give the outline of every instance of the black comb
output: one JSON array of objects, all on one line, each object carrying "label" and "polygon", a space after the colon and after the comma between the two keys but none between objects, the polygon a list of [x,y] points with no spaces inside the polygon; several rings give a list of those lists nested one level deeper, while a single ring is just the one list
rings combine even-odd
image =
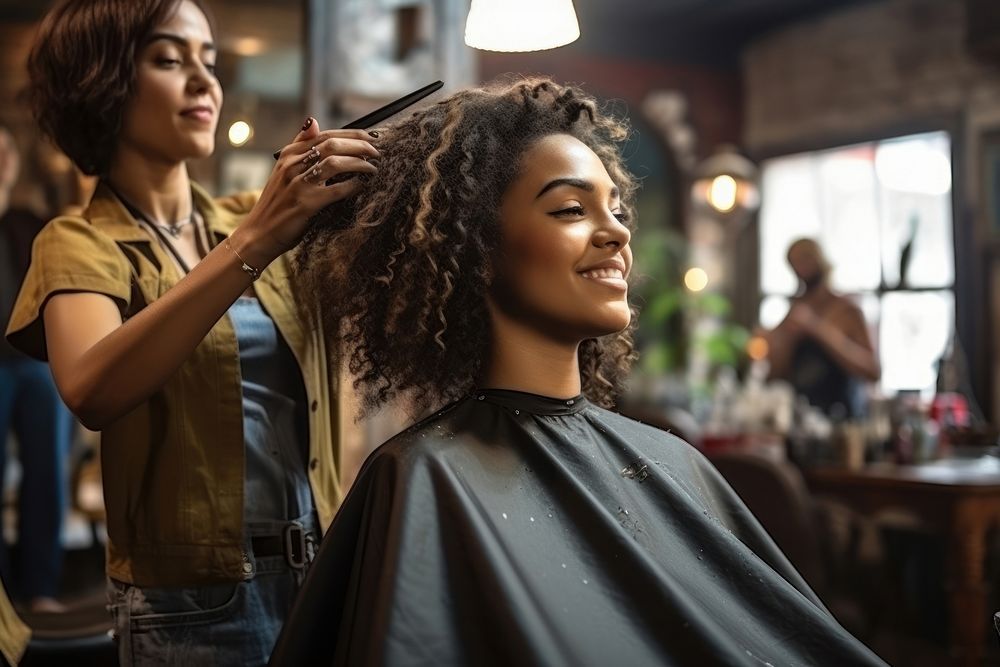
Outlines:
[{"label": "black comb", "polygon": [[[365,129],[378,124],[440,89],[443,87],[443,82],[439,80],[425,86],[385,105],[368,114],[345,125],[342,129]],[[280,157],[280,150],[273,154],[275,161]]]},{"label": "black comb", "polygon": [[443,81],[436,81],[404,96],[346,125],[341,129],[366,129],[382,122],[424,98],[443,87]]}]

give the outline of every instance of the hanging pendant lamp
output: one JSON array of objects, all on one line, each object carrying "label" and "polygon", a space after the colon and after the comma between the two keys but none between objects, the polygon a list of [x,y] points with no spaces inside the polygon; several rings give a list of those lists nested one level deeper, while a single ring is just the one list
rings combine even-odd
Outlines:
[{"label": "hanging pendant lamp", "polygon": [[568,44],[579,38],[580,32],[577,17],[571,0],[472,0],[466,26],[465,41],[467,45],[477,49],[504,52],[524,52],[550,49]]}]

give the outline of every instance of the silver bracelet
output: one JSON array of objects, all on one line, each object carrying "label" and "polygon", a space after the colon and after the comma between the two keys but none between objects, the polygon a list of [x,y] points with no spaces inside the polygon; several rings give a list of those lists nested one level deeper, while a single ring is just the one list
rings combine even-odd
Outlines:
[{"label": "silver bracelet", "polygon": [[225,241],[225,246],[234,254],[241,264],[240,268],[251,277],[251,281],[255,281],[261,276],[261,271],[253,267],[245,261],[235,249],[231,245],[227,238]]}]

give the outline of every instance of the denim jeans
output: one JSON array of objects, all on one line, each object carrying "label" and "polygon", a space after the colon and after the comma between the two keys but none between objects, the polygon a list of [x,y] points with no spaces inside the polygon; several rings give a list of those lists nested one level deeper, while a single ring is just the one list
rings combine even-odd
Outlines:
[{"label": "denim jeans", "polygon": [[58,589],[63,557],[60,537],[68,500],[67,461],[74,420],[60,399],[47,364],[32,359],[25,358],[0,361],[0,446],[0,480],[3,480],[6,458],[5,439],[12,428],[19,444],[19,457],[23,472],[18,500],[18,562],[11,563],[4,541],[0,539],[0,575],[12,596],[27,599],[40,596],[54,596]]},{"label": "denim jeans", "polygon": [[250,568],[244,581],[185,588],[140,587],[110,579],[108,597],[119,646],[120,665],[182,665],[186,667],[205,665],[265,665],[301,584],[306,570],[291,568],[283,555],[260,557],[252,553],[252,537],[280,536],[289,516],[315,537],[319,532],[302,448],[306,427],[297,427],[296,406],[306,404],[294,357],[257,300],[240,298],[229,311],[238,339],[243,385],[244,437],[246,444],[244,522]]},{"label": "denim jeans", "polygon": [[[179,665],[184,667],[266,665],[283,623],[291,609],[307,570],[295,570],[289,567],[284,556],[255,557],[247,548],[252,570],[245,581],[181,588],[139,587],[109,578],[108,599],[118,645],[120,666]],[[265,524],[248,525],[248,534],[273,534],[278,528],[265,529]],[[305,526],[315,531],[314,524]]]}]

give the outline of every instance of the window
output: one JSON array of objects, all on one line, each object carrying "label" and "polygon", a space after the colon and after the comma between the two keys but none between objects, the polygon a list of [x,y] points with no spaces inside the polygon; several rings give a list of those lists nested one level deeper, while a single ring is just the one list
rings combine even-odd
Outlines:
[{"label": "window", "polygon": [[879,352],[883,373],[880,388],[889,395],[903,389],[933,391],[937,376],[937,365],[954,333],[954,255],[952,226],[950,138],[946,132],[935,132],[770,159],[762,164],[762,204],[760,214],[760,287],[763,298],[759,315],[761,326],[775,327],[784,316],[798,284],[785,259],[786,250],[793,240],[807,235],[820,241],[833,267],[831,279],[835,290],[854,296],[866,317]]}]

